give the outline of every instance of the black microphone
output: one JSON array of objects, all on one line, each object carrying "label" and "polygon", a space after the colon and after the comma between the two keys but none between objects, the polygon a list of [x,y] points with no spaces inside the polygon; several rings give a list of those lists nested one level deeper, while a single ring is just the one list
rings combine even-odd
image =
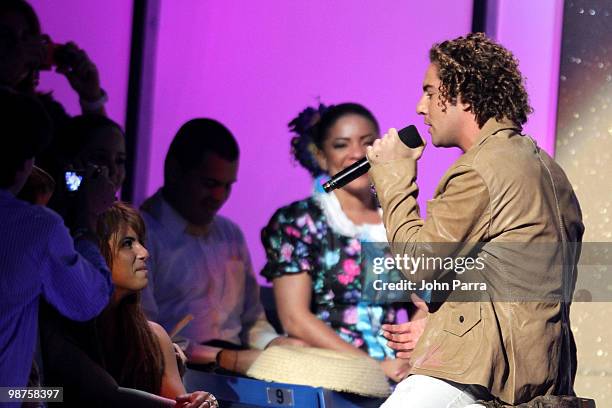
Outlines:
[{"label": "black microphone", "polygon": [[[370,169],[370,164],[365,157],[364,157],[338,173],[323,185],[324,191],[328,193],[338,188],[340,188],[366,173]],[[423,141],[414,125],[409,125],[398,132],[400,140],[407,146],[411,148],[416,148],[425,144]]]}]

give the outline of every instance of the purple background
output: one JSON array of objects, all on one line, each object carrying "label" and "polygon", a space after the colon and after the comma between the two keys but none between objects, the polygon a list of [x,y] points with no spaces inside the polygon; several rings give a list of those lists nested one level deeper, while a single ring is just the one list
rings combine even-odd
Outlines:
[{"label": "purple background", "polygon": [[[152,133],[149,140],[150,167],[137,175],[147,194],[155,192],[162,184],[163,159],[172,138],[182,123],[198,115],[220,120],[235,134],[241,147],[239,178],[231,197],[221,212],[239,224],[245,233],[257,273],[265,260],[258,234],[276,208],[310,195],[311,182],[307,172],[291,163],[287,124],[304,106],[317,104],[318,98],[326,104],[353,101],[366,105],[379,120],[382,130],[415,123],[425,138],[429,136],[415,110],[425,69],[428,65],[427,54],[432,43],[466,34],[471,28],[472,0],[418,2],[402,1],[379,3],[348,0],[295,2],[270,1],[242,2],[184,0],[161,2],[153,95]],[[496,38],[514,52],[528,81],[528,89],[535,112],[526,128],[549,152],[553,152],[562,1],[497,0]],[[41,18],[43,28],[57,43],[72,39],[86,50],[100,68],[103,86],[111,97],[107,109],[112,118],[123,124],[125,119],[132,7],[128,1],[83,2],[77,0],[31,1]],[[422,207],[432,195],[438,180],[460,152],[456,149],[438,149],[429,145],[419,165],[420,202]],[[53,89],[57,98],[74,114],[79,112],[76,96],[69,90],[66,79],[48,73],[42,80],[42,89]],[[146,197],[135,197],[136,205]]]},{"label": "purple background", "polygon": [[556,124],[557,98],[559,79],[559,68],[563,14],[563,0],[536,1],[530,0],[497,0],[498,6],[497,31],[495,36],[498,41],[513,52],[520,62],[520,68],[527,80],[527,87],[531,105],[535,109],[525,127],[525,132],[535,138],[538,142],[549,154],[553,155],[556,136]]},{"label": "purple background", "polygon": [[[382,129],[415,123],[427,134],[415,112],[424,72],[428,64],[427,51],[433,42],[466,33],[471,25],[471,1],[393,2],[385,4],[365,2],[358,5],[352,0],[333,1],[317,0],[306,2],[260,1],[256,2],[196,1],[162,2],[158,43],[150,177],[148,181],[149,193],[153,193],[162,183],[162,163],[171,139],[182,123],[196,116],[210,116],[226,124],[238,139],[241,149],[241,160],[238,179],[233,192],[222,212],[238,223],[245,233],[253,258],[255,269],[258,273],[265,259],[259,238],[260,231],[277,208],[310,195],[311,181],[306,171],[293,165],[289,153],[290,135],[286,125],[301,109],[317,103],[318,96],[326,104],[353,101],[366,105],[379,120]],[[423,198],[430,197],[445,168],[457,157],[459,151],[428,149],[421,164],[420,181]]]}]

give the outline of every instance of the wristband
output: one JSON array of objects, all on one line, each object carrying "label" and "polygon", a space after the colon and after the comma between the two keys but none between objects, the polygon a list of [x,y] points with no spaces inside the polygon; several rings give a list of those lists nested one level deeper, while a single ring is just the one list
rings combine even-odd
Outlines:
[{"label": "wristband", "polygon": [[217,367],[222,368],[229,371],[236,372],[237,364],[238,360],[237,351],[223,349],[217,353],[216,358],[216,363]]},{"label": "wristband", "polygon": [[100,88],[101,96],[97,100],[91,101],[85,100],[81,98],[79,100],[80,105],[83,110],[89,112],[98,110],[102,108],[108,101],[108,95],[104,89]]},{"label": "wristband", "polygon": [[217,367],[221,367],[221,354],[224,350],[222,349],[218,352],[217,353],[215,359],[215,363]]}]

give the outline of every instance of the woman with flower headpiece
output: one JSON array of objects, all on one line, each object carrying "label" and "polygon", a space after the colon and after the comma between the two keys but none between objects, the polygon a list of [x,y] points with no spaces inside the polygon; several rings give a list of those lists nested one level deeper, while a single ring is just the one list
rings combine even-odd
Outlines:
[{"label": "woman with flower headpiece", "polygon": [[396,323],[397,309],[390,299],[377,299],[375,294],[367,291],[367,280],[371,273],[366,271],[373,257],[382,256],[387,248],[385,231],[376,199],[372,192],[367,174],[362,176],[331,194],[324,193],[320,185],[320,179],[337,173],[365,156],[366,149],[379,135],[378,123],[370,111],[357,103],[345,103],[329,107],[307,108],[288,124],[295,135],[291,142],[293,157],[315,177],[315,188],[311,197],[293,203],[276,211],[269,223],[262,231],[262,240],[268,258],[261,274],[272,282],[280,321],[289,335],[302,339],[312,346],[370,356],[380,361],[381,366],[389,378],[398,381],[408,373],[408,360],[394,359],[394,354],[381,334],[381,325]]}]

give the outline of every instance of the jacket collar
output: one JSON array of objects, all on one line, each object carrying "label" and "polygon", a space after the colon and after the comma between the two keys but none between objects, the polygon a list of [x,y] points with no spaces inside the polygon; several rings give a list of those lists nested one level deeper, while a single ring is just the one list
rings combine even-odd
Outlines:
[{"label": "jacket collar", "polygon": [[488,120],[483,126],[480,130],[473,146],[469,150],[473,148],[482,144],[488,137],[497,133],[503,130],[513,130],[518,133],[520,133],[522,129],[514,123],[508,119],[504,118],[499,121],[493,117]]},{"label": "jacket collar", "polygon": [[163,196],[161,187],[156,193],[142,204],[141,209],[147,212],[169,231],[175,236],[179,236],[185,233],[192,236],[199,237],[204,237],[208,235],[213,225],[217,219],[216,215],[209,225],[203,226],[194,225],[189,223]]},{"label": "jacket collar", "polygon": [[172,233],[179,236],[187,227],[188,223],[164,198],[162,194],[161,187],[153,196],[149,198],[142,204],[141,209],[149,214]]}]

